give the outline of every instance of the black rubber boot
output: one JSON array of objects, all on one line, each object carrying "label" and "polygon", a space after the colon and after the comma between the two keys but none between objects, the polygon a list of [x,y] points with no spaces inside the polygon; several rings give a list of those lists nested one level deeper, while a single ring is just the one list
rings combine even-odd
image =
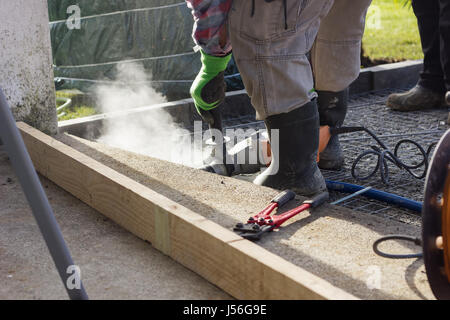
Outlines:
[{"label": "black rubber boot", "polygon": [[[310,196],[326,191],[326,186],[325,181],[317,165],[316,160],[318,150],[319,136],[319,119],[316,101],[311,102],[290,112],[268,117],[265,121],[271,142],[272,152],[272,161],[270,166],[254,180],[255,184],[269,187],[281,190],[290,189],[301,195]],[[278,129],[279,134],[278,149],[276,143],[274,129]]]},{"label": "black rubber boot", "polygon": [[[341,127],[345,119],[347,112],[349,90],[347,89],[339,92],[318,91],[318,105],[320,121],[321,126],[327,125],[331,127]],[[332,170],[340,170],[344,164],[344,158],[340,144],[338,135],[331,136],[331,138],[325,150],[320,153],[320,159],[318,164],[321,169]]]},{"label": "black rubber boot", "polygon": [[432,91],[417,84],[415,87],[408,91],[404,93],[396,94],[392,94],[389,96],[386,104],[388,108],[398,111],[407,111],[424,110],[434,108],[442,108],[446,107],[445,99],[443,94]]}]

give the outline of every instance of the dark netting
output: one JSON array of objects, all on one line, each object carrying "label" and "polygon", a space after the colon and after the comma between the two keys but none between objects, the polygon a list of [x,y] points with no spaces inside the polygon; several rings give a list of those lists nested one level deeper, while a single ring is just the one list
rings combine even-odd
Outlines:
[{"label": "dark netting", "polygon": [[[151,84],[159,91],[166,95],[169,101],[188,97],[191,84],[201,66],[199,53],[193,51],[194,43],[191,36],[193,24],[192,16],[184,1],[178,0],[123,0],[119,1],[87,0],[48,0],[55,77],[64,79],[61,89],[74,88],[86,91],[99,81],[104,82],[114,79],[117,63],[140,63],[151,76]],[[242,89],[243,86],[233,59],[225,73],[229,91]],[[65,20],[70,16],[66,9],[72,5],[78,5],[81,12],[81,28],[69,30]]]}]

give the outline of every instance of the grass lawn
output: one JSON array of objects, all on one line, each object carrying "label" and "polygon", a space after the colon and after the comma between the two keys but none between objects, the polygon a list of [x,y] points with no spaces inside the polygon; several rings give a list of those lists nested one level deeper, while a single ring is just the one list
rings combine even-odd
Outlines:
[{"label": "grass lawn", "polygon": [[[72,105],[59,112],[60,113],[64,112],[65,113],[62,117],[58,117],[58,121],[69,120],[93,115],[98,113],[95,108],[91,106],[81,105]],[[73,92],[69,91],[56,91],[56,98],[68,98],[73,99],[77,96],[78,92]],[[57,107],[60,107],[64,102],[57,101]]]},{"label": "grass lawn", "polygon": [[406,0],[374,0],[369,10],[366,25],[366,29],[363,42],[364,55],[373,61],[376,60],[382,60],[388,62],[395,62],[407,60],[423,59],[423,54],[421,49],[419,33],[417,26],[417,21],[409,2],[405,4]]},{"label": "grass lawn", "polygon": [[70,120],[73,119],[85,117],[97,114],[96,110],[92,107],[86,106],[75,106],[77,107],[70,108],[66,111],[65,112],[66,114],[60,117],[58,117],[58,121]]}]

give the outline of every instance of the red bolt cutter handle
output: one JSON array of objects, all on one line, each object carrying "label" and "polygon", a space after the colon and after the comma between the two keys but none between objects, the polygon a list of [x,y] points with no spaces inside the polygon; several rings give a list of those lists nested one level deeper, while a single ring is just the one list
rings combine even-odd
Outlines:
[{"label": "red bolt cutter handle", "polygon": [[310,208],[312,206],[308,203],[303,203],[303,204],[293,209],[282,214],[273,216],[271,224],[275,227],[273,228],[278,228],[286,221],[304,211]]},{"label": "red bolt cutter handle", "polygon": [[248,220],[247,224],[239,223],[236,226],[233,230],[243,237],[247,239],[255,241],[260,239],[261,235],[280,227],[284,222],[296,215],[310,208],[314,208],[324,203],[328,198],[328,192],[324,192],[313,198],[313,199],[304,201],[303,204],[298,207],[279,215],[270,216],[273,210],[284,205],[295,197],[295,193],[289,190],[286,190],[271,201],[271,204],[259,213]]},{"label": "red bolt cutter handle", "polygon": [[279,215],[273,216],[272,221],[274,221],[270,224],[274,225],[274,228],[278,228],[286,221],[300,213],[308,209],[317,207],[327,201],[329,196],[328,192],[324,192],[309,200],[304,201],[301,205],[291,210]]},{"label": "red bolt cutter handle", "polygon": [[259,213],[258,214],[254,216],[249,218],[248,223],[253,223],[264,224],[265,219],[269,217],[272,212],[277,208],[279,208],[283,206],[291,200],[295,198],[295,193],[290,190],[286,190],[281,193],[277,195],[274,199],[271,200],[271,204],[269,205]]}]

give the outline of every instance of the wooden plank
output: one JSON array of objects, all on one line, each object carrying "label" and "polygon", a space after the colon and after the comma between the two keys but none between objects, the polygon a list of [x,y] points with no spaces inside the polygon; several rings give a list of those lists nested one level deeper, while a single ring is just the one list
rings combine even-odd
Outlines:
[{"label": "wooden plank", "polygon": [[255,244],[218,225],[127,177],[60,142],[23,123],[17,123],[36,169],[43,175],[61,187],[142,239],[150,242],[156,248],[238,299],[356,299],[355,297],[333,286],[326,281],[296,266]]}]

